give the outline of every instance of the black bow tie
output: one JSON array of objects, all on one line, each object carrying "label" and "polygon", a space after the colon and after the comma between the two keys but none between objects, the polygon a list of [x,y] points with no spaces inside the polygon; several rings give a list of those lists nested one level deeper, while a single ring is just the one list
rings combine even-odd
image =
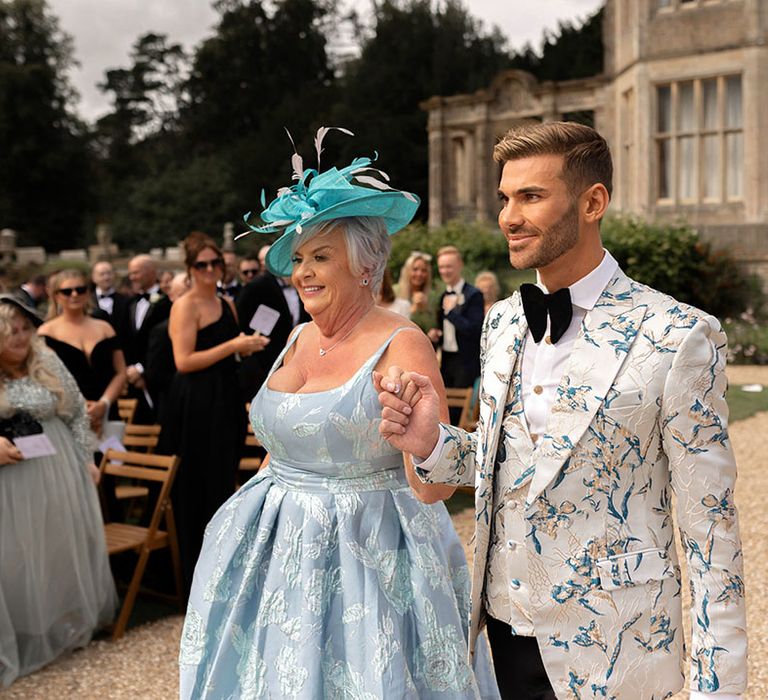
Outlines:
[{"label": "black bow tie", "polygon": [[525,316],[534,339],[536,343],[540,342],[546,330],[548,313],[550,320],[550,335],[552,343],[556,343],[563,335],[570,325],[573,311],[570,292],[567,287],[559,290],[552,294],[545,294],[537,285],[527,283],[520,286],[520,290]]},{"label": "black bow tie", "polygon": [[136,299],[143,299],[148,301],[150,298],[150,293],[148,292],[143,292],[145,293],[140,293],[136,294]]},{"label": "black bow tie", "polygon": [[456,291],[452,290],[446,290],[445,293],[446,297],[448,295],[456,295]]},{"label": "black bow tie", "polygon": [[113,299],[115,296],[115,292],[111,292],[109,293],[98,293],[98,298],[101,299],[108,299],[106,298]]}]

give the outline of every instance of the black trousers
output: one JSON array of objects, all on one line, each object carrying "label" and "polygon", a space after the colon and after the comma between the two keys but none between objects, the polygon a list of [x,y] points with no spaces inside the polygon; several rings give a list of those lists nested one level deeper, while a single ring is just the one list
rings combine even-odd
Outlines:
[{"label": "black trousers", "polygon": [[501,696],[504,700],[557,700],[544,667],[536,638],[513,635],[509,625],[489,616],[487,620],[487,631],[492,653],[496,678]]}]

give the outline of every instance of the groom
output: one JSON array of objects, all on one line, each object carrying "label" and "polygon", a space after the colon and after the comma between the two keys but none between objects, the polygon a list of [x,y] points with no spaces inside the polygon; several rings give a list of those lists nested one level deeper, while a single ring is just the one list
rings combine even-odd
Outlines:
[{"label": "groom", "polygon": [[518,269],[536,269],[538,282],[491,307],[483,328],[480,420],[475,434],[437,421],[438,398],[428,378],[391,368],[385,377],[376,376],[383,408],[381,430],[393,446],[413,455],[418,474],[426,481],[476,486],[476,530],[470,638],[471,651],[482,626],[486,624],[500,688],[504,698],[665,698],[683,687],[683,632],[680,575],[671,519],[673,496],[692,588],[691,698],[736,699],[746,688],[746,639],[741,547],[733,496],[736,468],[728,437],[725,372],[726,339],[715,318],[629,279],[601,244],[600,227],[611,193],[612,161],[606,141],[593,129],[573,123],[545,123],[514,128],[494,148],[494,159],[502,165],[499,224],[507,240],[511,265]]}]

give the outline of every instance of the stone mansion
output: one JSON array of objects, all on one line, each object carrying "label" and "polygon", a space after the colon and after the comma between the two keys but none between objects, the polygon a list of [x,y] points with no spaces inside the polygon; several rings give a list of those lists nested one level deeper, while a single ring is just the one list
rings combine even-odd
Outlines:
[{"label": "stone mansion", "polygon": [[521,120],[575,120],[595,126],[611,144],[615,168],[612,210],[656,221],[687,221],[718,248],[724,248],[768,282],[768,0],[606,0],[603,24],[604,72],[586,79],[541,83],[528,73],[511,70],[498,75],[489,87],[473,94],[433,97],[421,105],[428,113],[429,163],[429,224],[437,226],[452,218],[494,222],[499,209],[496,192],[500,169],[491,159],[492,144],[511,126]]}]

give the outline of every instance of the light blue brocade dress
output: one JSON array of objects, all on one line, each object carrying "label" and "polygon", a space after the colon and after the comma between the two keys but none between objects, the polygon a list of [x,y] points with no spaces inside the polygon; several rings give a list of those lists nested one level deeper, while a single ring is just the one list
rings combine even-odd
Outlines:
[{"label": "light blue brocade dress", "polygon": [[[478,645],[475,674],[468,663],[466,642],[470,581],[463,551],[443,503],[424,505],[415,499],[406,481],[401,456],[379,436],[380,408],[370,374],[395,333],[345,384],[327,391],[301,394],[278,392],[263,386],[252,403],[251,418],[255,432],[271,455],[271,463],[228,500],[211,520],[196,570],[182,638],[180,657],[182,698],[418,699],[499,698],[485,646]],[[287,347],[274,364],[279,367]]]}]

